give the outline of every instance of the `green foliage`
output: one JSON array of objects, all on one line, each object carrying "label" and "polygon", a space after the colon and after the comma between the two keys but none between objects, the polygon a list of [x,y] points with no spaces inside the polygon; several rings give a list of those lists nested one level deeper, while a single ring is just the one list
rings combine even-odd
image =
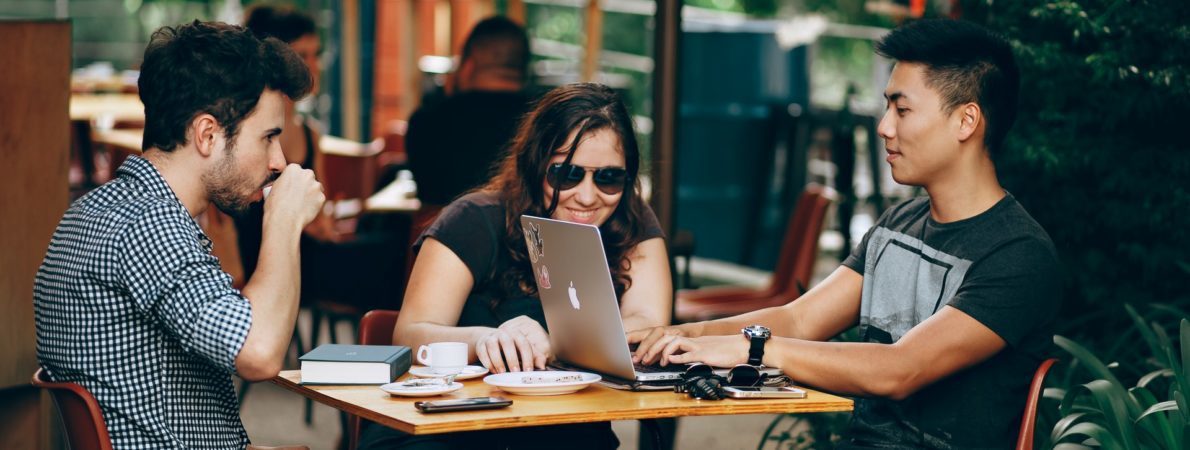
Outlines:
[{"label": "green foliage", "polygon": [[1066,268],[1064,317],[1071,318],[1060,333],[1088,339],[1094,348],[1104,349],[1096,336],[1110,336],[1129,327],[1127,318],[1114,313],[1122,301],[1140,304],[1162,302],[1185,309],[1190,303],[1187,287],[1190,276],[1190,182],[1190,145],[1183,133],[1190,106],[1190,3],[1183,0],[963,1],[964,18],[986,24],[1014,42],[1022,75],[1021,108],[1004,151],[996,157],[1002,182],[1050,233]]},{"label": "green foliage", "polygon": [[[1078,343],[1061,336],[1055,336],[1055,343],[1072,356],[1062,387],[1045,389],[1045,398],[1061,401],[1056,411],[1058,418],[1048,436],[1039,433],[1036,437],[1040,442],[1039,447],[1124,449],[1128,450],[1155,449],[1181,450],[1190,444],[1190,413],[1186,402],[1190,387],[1190,379],[1185,371],[1190,362],[1190,321],[1183,316],[1179,325],[1180,345],[1175,345],[1159,322],[1147,322],[1130,306],[1125,306],[1128,314],[1149,352],[1148,357],[1134,362],[1148,371],[1129,388],[1117,375],[1122,364],[1114,363],[1108,364]],[[1084,379],[1089,374],[1091,381],[1083,383],[1075,380]]]}]

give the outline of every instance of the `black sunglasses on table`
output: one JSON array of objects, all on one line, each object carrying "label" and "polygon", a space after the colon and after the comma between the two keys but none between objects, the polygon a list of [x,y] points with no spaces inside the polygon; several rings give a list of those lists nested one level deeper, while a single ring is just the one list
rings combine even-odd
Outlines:
[{"label": "black sunglasses on table", "polygon": [[687,394],[693,398],[700,399],[719,400],[725,397],[723,388],[727,386],[740,387],[751,387],[767,385],[771,377],[767,377],[758,367],[745,364],[738,365],[730,370],[726,377],[715,375],[713,367],[700,363],[696,363],[689,366],[682,376],[682,383],[674,387],[674,392]]},{"label": "black sunglasses on table", "polygon": [[[766,376],[762,373],[758,367],[745,364],[740,364],[730,369],[726,377],[723,377],[726,386],[745,387],[758,386],[765,380]],[[698,377],[710,377],[714,376],[714,368],[709,365],[700,363],[693,363],[685,371],[682,376],[685,381],[688,381]]]},{"label": "black sunglasses on table", "polygon": [[547,181],[550,186],[559,190],[567,190],[572,189],[578,185],[585,179],[588,172],[593,173],[594,181],[598,189],[605,194],[614,195],[624,191],[627,173],[626,169],[617,167],[590,168],[572,164],[555,163],[550,165],[547,170]]}]

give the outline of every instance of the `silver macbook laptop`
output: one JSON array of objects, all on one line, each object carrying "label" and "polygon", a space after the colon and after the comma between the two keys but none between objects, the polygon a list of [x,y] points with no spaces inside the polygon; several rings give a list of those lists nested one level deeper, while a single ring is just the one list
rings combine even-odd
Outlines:
[{"label": "silver macbook laptop", "polygon": [[[633,364],[598,226],[587,225],[523,215],[521,219],[529,254],[555,355],[561,362],[625,380],[641,382],[658,382],[680,380],[686,365],[644,366]],[[765,368],[766,373],[779,374],[776,368]]]}]

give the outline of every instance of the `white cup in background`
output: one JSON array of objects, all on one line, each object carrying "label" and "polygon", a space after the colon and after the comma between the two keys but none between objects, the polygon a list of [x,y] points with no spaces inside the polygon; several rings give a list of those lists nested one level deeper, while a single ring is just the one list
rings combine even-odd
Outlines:
[{"label": "white cup in background", "polygon": [[419,346],[417,356],[418,362],[430,368],[435,374],[448,375],[461,373],[467,364],[468,358],[468,347],[466,343],[458,342],[438,342]]}]

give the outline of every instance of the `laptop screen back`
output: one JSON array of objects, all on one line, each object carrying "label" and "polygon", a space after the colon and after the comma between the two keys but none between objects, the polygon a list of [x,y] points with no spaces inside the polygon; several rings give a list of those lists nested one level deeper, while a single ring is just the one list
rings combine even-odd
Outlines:
[{"label": "laptop screen back", "polygon": [[636,379],[626,339],[617,299],[598,227],[530,216],[521,217],[530,259],[550,334],[552,347],[556,357],[568,363],[625,379]]}]

